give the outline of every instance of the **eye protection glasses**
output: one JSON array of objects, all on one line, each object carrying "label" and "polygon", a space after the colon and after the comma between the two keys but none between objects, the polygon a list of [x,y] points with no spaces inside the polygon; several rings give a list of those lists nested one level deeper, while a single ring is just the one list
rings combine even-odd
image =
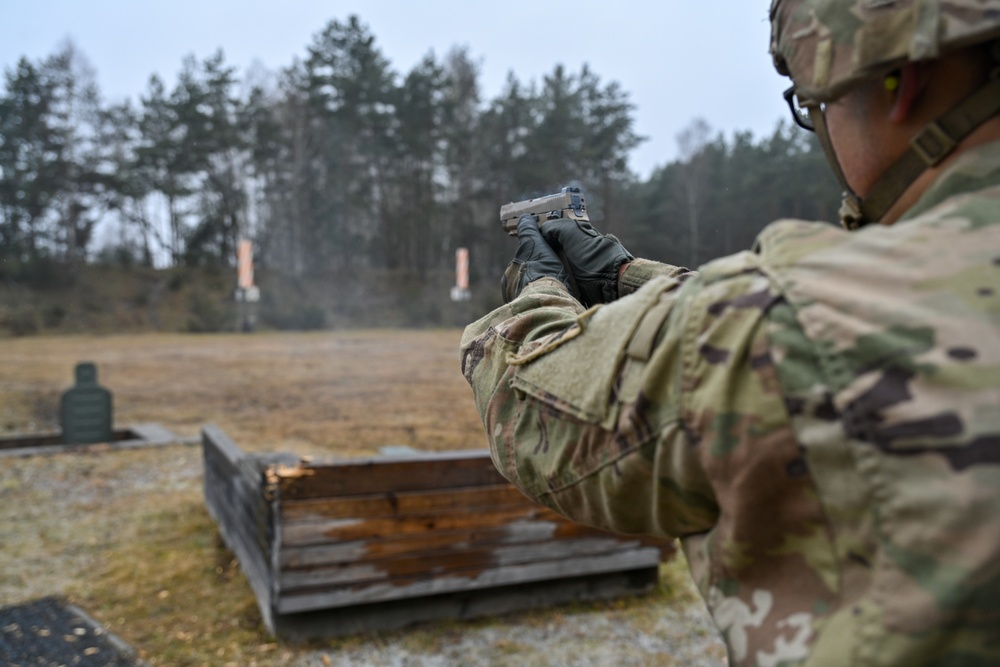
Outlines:
[{"label": "eye protection glasses", "polygon": [[784,91],[783,96],[788,106],[795,124],[801,128],[811,132],[815,132],[817,124],[815,116],[819,115],[821,118],[824,110],[824,105],[810,100],[801,98],[797,93],[795,86],[793,86]]}]

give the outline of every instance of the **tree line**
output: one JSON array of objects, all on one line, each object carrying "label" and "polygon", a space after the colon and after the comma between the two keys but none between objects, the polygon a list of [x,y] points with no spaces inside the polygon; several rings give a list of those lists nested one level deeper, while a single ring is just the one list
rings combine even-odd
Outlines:
[{"label": "tree line", "polygon": [[172,85],[153,75],[136,101],[106,104],[84,55],[70,42],[39,62],[24,58],[6,70],[0,101],[0,266],[5,274],[43,262],[104,262],[153,266],[233,265],[238,238],[254,239],[261,265],[296,279],[389,272],[415,280],[451,269],[458,246],[472,249],[473,279],[493,283],[514,250],[512,242],[502,236],[496,212],[504,202],[551,193],[568,183],[583,185],[597,226],[618,234],[635,254],[690,266],[747,247],[766,222],[782,216],[831,219],[838,191],[813,138],[783,122],[770,135],[757,140],[749,133],[717,134],[697,119],[677,137],[680,156],[643,180],[628,170],[628,155],[639,143],[629,93],[585,66],[575,73],[558,66],[540,81],[522,82],[511,73],[498,97],[483,100],[478,63],[466,48],[454,48],[442,57],[430,53],[407,73],[396,72],[367,26],[356,16],[329,23],[291,65],[276,75],[253,71],[240,78],[221,51],[203,60],[187,57]]}]

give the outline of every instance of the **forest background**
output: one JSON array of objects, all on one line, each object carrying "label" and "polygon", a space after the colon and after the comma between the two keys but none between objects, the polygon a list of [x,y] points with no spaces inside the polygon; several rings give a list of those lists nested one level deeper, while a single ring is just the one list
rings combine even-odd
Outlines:
[{"label": "forest background", "polygon": [[[500,302],[498,278],[516,246],[500,229],[497,210],[505,202],[548,194],[570,183],[585,188],[591,217],[602,231],[615,233],[635,255],[691,267],[746,248],[768,222],[781,217],[832,219],[840,192],[813,137],[783,120],[764,138],[741,131],[725,137],[696,117],[677,137],[678,158],[642,178],[628,170],[629,153],[639,145],[629,93],[585,66],[573,73],[558,65],[540,81],[520,81],[512,72],[498,97],[482,99],[477,61],[466,47],[455,47],[439,59],[431,53],[408,72],[396,72],[362,19],[333,20],[307,44],[305,56],[273,76],[250,72],[241,79],[221,51],[205,59],[186,58],[172,84],[154,75],[136,101],[107,104],[84,54],[69,41],[45,59],[23,59],[6,69],[0,100],[0,335],[82,331],[231,330],[239,322],[233,297],[237,240],[250,239],[255,245],[260,325],[271,329],[310,329],[355,326],[450,326],[464,324]],[[472,302],[454,305],[448,297],[458,247],[470,248]]]}]

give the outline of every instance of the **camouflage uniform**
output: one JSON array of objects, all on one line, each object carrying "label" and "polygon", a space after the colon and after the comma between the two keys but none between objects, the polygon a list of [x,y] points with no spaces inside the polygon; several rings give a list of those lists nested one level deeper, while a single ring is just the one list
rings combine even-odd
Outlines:
[{"label": "camouflage uniform", "polygon": [[610,529],[680,538],[694,577],[727,644],[732,665],[1000,665],[1000,142],[960,155],[896,226],[873,225],[852,233],[824,224],[787,220],[767,226],[754,249],[709,263],[697,273],[638,259],[623,274],[620,300],[585,311],[556,280],[544,278],[529,284],[520,297],[468,327],[462,341],[462,370],[472,386],[498,469],[529,496],[575,520]]}]

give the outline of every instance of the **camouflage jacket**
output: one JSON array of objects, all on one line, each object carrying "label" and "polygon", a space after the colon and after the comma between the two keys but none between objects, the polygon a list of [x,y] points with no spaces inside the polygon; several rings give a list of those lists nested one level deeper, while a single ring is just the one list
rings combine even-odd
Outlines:
[{"label": "camouflage jacket", "polygon": [[586,311],[553,279],[531,283],[519,298],[467,327],[461,358],[500,471],[529,496],[574,520],[618,531],[679,537],[694,577],[727,644],[732,665],[1000,665],[1000,146],[999,142],[965,154],[948,169],[900,223],[849,232],[824,224],[785,220],[766,227],[753,250],[708,263],[697,274],[639,259],[623,275],[620,300]]}]

